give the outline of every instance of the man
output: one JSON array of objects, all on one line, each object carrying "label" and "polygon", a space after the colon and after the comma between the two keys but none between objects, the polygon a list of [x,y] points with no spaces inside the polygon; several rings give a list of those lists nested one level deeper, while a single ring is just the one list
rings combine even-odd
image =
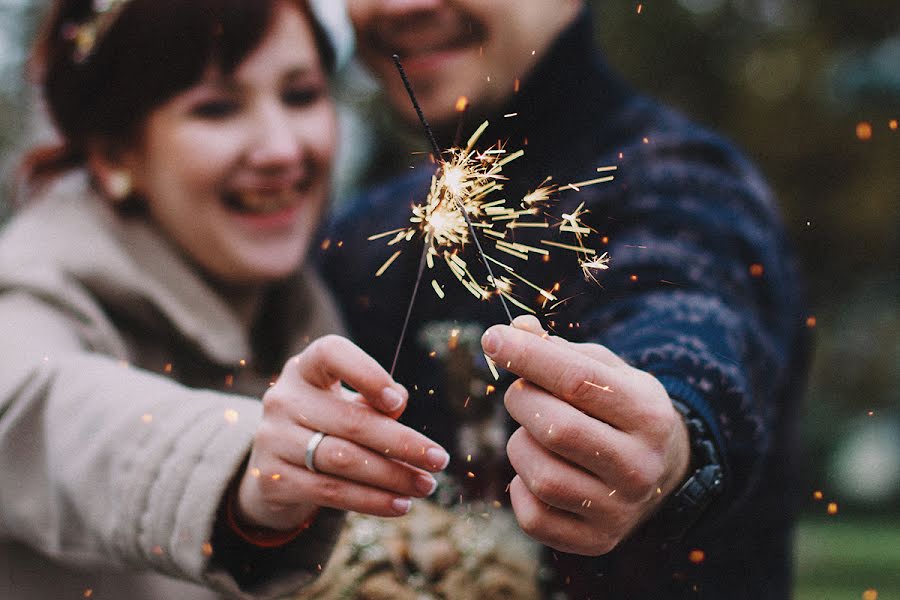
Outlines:
[{"label": "man", "polygon": [[[552,212],[558,217],[585,202],[587,224],[602,236],[613,262],[598,284],[584,280],[576,262],[559,252],[546,261],[516,267],[546,288],[559,281],[569,300],[543,321],[520,317],[514,327],[492,326],[481,340],[485,354],[520,378],[505,391],[504,406],[516,424],[505,449],[514,472],[507,497],[523,531],[546,546],[546,564],[554,573],[549,588],[575,598],[789,598],[790,589],[790,534],[793,518],[791,462],[797,396],[805,374],[806,345],[797,275],[769,191],[750,165],[728,143],[631,90],[610,72],[592,43],[590,11],[579,0],[349,0],[362,58],[382,82],[393,111],[415,129],[419,122],[390,56],[398,54],[442,148],[453,143],[461,118],[469,131],[485,117],[491,120],[486,139],[525,149],[525,156],[507,166],[504,196],[519,199],[549,176],[560,184],[591,179],[599,166],[617,165],[615,182],[564,193]],[[331,232],[342,242],[324,254],[324,270],[344,303],[357,340],[386,365],[394,354],[387,341],[398,337],[418,263],[415,250],[404,252],[380,278],[373,274],[396,249],[365,241],[368,235],[407,226],[410,203],[424,201],[435,165],[426,163],[352,204]],[[446,285],[444,300],[420,293],[397,368],[398,379],[413,389],[406,420],[448,447],[466,426],[466,411],[460,408],[459,367],[436,368],[434,323],[450,323],[456,333],[473,321],[485,327],[505,320],[496,303],[478,303],[460,286]],[[465,474],[471,457],[455,456],[456,470]],[[463,257],[473,266],[479,258],[469,246]],[[463,95],[469,107],[461,117],[457,100]],[[566,337],[547,336],[544,326]]]}]

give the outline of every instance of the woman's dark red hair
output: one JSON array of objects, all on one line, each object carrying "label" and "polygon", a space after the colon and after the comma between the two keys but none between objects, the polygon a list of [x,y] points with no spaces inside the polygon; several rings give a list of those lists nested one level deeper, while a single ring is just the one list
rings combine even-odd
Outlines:
[{"label": "woman's dark red hair", "polygon": [[27,182],[34,183],[61,171],[85,163],[88,142],[101,139],[108,143],[126,145],[135,141],[148,114],[174,96],[198,82],[211,64],[229,75],[256,48],[269,28],[278,1],[291,1],[306,15],[312,25],[323,66],[331,71],[335,53],[303,0],[130,0],[112,26],[98,41],[87,59],[81,62],[75,60],[76,48],[65,30],[93,18],[92,0],[58,0],[35,43],[28,72],[40,86],[48,113],[62,140],[57,146],[34,149],[22,163],[22,175]]}]

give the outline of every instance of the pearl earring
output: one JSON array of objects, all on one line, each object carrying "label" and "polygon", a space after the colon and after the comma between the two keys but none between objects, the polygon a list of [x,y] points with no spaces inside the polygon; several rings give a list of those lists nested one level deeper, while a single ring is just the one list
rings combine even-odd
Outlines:
[{"label": "pearl earring", "polygon": [[127,198],[132,193],[132,179],[129,173],[125,171],[115,171],[110,173],[107,179],[107,190],[113,200],[118,202]]}]

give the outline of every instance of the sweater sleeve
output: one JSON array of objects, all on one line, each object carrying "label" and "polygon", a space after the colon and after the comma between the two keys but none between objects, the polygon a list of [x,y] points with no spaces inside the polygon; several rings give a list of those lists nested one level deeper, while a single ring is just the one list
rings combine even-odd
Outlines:
[{"label": "sweater sleeve", "polygon": [[[19,541],[66,565],[90,567],[107,566],[149,570],[207,585],[233,597],[269,599],[307,584],[326,560],[339,528],[339,517],[322,519],[296,542],[274,552],[289,555],[278,560],[285,568],[254,580],[252,589],[240,586],[238,575],[224,567],[232,562],[214,560],[217,549],[210,544],[222,495],[247,455],[261,415],[261,404],[254,399],[189,388],[85,347],[79,316],[27,291],[0,291],[0,358],[0,481],[0,537]],[[239,553],[244,549],[231,547],[228,553]]]},{"label": "sweater sleeve", "polygon": [[617,181],[589,201],[595,228],[609,239],[610,269],[601,276],[601,286],[586,281],[569,293],[576,296],[566,313],[579,326],[559,331],[606,345],[633,365],[656,375],[672,397],[689,406],[709,427],[724,463],[726,490],[701,522],[707,527],[734,510],[761,485],[761,468],[773,448],[773,439],[787,393],[803,378],[803,317],[796,265],[768,190],[752,170],[728,145],[712,136],[691,138],[660,135],[648,146],[633,149],[620,168]]}]

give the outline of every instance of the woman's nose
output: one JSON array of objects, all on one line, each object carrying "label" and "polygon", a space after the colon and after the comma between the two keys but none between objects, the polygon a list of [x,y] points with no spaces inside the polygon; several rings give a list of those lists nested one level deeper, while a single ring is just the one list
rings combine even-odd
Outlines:
[{"label": "woman's nose", "polygon": [[290,114],[280,106],[260,108],[260,113],[253,123],[256,130],[252,136],[253,142],[249,154],[249,160],[252,165],[259,168],[276,168],[286,166],[294,166],[300,161],[302,154],[302,140],[296,129]]}]

